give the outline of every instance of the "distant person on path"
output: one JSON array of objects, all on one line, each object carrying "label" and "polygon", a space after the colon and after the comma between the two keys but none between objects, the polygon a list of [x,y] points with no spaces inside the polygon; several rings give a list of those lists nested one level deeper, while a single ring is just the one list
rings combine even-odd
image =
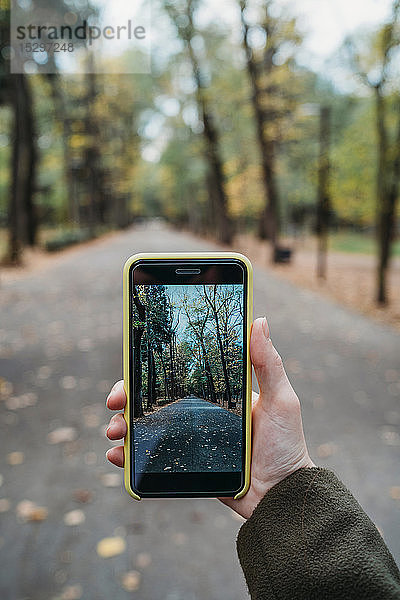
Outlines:
[{"label": "distant person on path", "polygon": [[[253,436],[251,486],[246,496],[239,500],[220,499],[247,520],[240,529],[237,542],[238,553],[252,600],[385,600],[400,599],[400,573],[379,532],[351,494],[332,472],[315,466],[309,456],[303,433],[300,403],[287,377],[281,359],[271,341],[266,319],[257,319],[253,326],[251,341],[251,358],[259,384],[260,394],[253,394]],[[121,381],[113,387],[106,404],[112,410],[122,410],[127,402]],[[117,440],[126,436],[126,425],[122,414],[112,416],[107,434],[110,440]],[[111,448],[107,453],[108,460],[121,468],[124,462],[123,446]]]}]

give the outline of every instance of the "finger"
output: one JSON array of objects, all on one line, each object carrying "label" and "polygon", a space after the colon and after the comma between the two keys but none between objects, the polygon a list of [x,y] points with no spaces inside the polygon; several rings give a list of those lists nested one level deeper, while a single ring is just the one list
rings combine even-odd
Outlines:
[{"label": "finger", "polygon": [[106,454],[107,459],[113,464],[119,467],[123,467],[124,465],[124,447],[122,446],[117,446],[108,450]]},{"label": "finger", "polygon": [[260,392],[264,399],[270,400],[274,398],[283,386],[292,389],[287,377],[281,358],[273,345],[270,337],[268,324],[266,318],[259,318],[253,324],[250,345],[250,351],[251,359],[259,386]]},{"label": "finger", "polygon": [[112,410],[121,410],[125,408],[126,402],[126,395],[124,387],[124,383],[122,379],[116,383],[113,387],[110,393],[107,398],[106,403],[107,407]]},{"label": "finger", "polygon": [[106,432],[106,436],[111,440],[118,440],[124,438],[127,432],[127,427],[126,422],[122,414],[119,413],[111,418],[110,423],[108,427]]}]

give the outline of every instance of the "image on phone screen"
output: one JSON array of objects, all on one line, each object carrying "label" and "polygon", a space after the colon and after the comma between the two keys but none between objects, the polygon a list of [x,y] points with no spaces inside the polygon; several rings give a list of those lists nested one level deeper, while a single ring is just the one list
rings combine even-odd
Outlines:
[{"label": "image on phone screen", "polygon": [[134,469],[137,478],[142,474],[172,473],[239,473],[242,469],[243,441],[243,426],[242,421],[244,373],[243,359],[245,298],[243,283],[223,283],[191,284],[135,284],[131,286],[132,367],[134,383],[133,390],[133,425]]}]

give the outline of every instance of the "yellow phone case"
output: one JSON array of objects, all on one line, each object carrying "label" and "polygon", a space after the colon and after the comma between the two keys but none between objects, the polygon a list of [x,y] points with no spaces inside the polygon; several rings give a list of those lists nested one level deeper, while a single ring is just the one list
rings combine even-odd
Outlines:
[{"label": "yellow phone case", "polygon": [[124,417],[127,424],[127,434],[125,438],[124,449],[125,460],[124,465],[124,481],[127,492],[135,499],[140,501],[141,497],[131,488],[131,465],[130,404],[129,400],[130,396],[129,357],[130,357],[129,340],[129,276],[131,267],[134,263],[144,259],[162,260],[181,259],[237,259],[245,265],[247,272],[247,332],[246,349],[247,353],[246,394],[246,423],[245,468],[243,489],[234,496],[235,500],[243,497],[248,491],[250,484],[251,452],[251,420],[252,398],[252,376],[249,350],[251,327],[253,316],[253,271],[251,263],[248,258],[239,253],[231,252],[200,252],[198,253],[142,253],[131,256],[125,263],[123,273],[123,372],[124,384],[127,400],[124,413]]}]

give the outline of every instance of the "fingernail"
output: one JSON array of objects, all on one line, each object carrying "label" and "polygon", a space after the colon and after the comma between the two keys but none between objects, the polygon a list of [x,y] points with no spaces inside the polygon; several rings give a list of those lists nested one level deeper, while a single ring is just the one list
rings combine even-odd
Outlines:
[{"label": "fingernail", "polygon": [[263,318],[262,326],[263,332],[266,339],[268,340],[270,339],[270,335],[268,323],[266,317]]}]

